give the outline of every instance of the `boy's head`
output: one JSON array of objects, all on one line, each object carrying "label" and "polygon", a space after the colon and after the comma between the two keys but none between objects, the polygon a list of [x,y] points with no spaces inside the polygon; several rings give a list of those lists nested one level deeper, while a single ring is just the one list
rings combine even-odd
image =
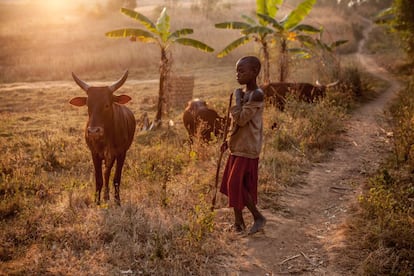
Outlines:
[{"label": "boy's head", "polygon": [[246,56],[239,59],[236,64],[237,77],[237,81],[241,84],[246,84],[254,80],[255,81],[259,73],[261,68],[261,64],[259,59],[257,57],[253,56]]}]

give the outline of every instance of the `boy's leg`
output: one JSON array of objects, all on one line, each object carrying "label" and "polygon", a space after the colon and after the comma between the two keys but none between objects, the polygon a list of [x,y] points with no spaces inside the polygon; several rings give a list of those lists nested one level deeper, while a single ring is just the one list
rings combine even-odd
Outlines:
[{"label": "boy's leg", "polygon": [[235,223],[234,225],[235,229],[237,232],[241,232],[245,230],[246,227],[245,226],[244,220],[242,214],[242,210],[237,210],[239,209],[234,208],[235,219]]},{"label": "boy's leg", "polygon": [[263,229],[266,223],[266,219],[260,212],[257,208],[253,200],[248,192],[246,191],[247,198],[246,199],[246,205],[249,210],[252,214],[254,219],[254,223],[250,230],[249,229],[249,234],[253,234]]}]

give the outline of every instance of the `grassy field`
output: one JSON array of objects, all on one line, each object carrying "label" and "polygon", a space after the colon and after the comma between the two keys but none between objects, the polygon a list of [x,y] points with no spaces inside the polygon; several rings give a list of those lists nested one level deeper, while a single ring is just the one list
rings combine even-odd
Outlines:
[{"label": "grassy field", "polygon": [[[166,117],[175,122],[174,127],[165,127],[153,132],[137,132],[132,146],[128,153],[121,186],[121,207],[114,206],[112,201],[99,207],[93,203],[94,180],[89,152],[82,136],[87,114],[86,110],[68,105],[70,98],[84,94],[71,80],[71,72],[92,83],[110,83],[119,77],[126,68],[130,68],[130,77],[120,91],[134,98],[128,105],[138,119],[146,111],[153,119],[157,94],[157,83],[137,81],[158,79],[158,51],[153,46],[105,38],[105,31],[135,24],[119,13],[102,14],[89,7],[69,6],[64,11],[56,7],[44,9],[37,5],[0,4],[0,50],[0,148],[2,152],[0,167],[0,274],[11,275],[113,275],[128,274],[130,270],[137,275],[216,275],[220,272],[238,270],[232,256],[237,250],[234,233],[227,231],[232,220],[231,210],[226,210],[226,199],[219,195],[216,212],[210,212],[219,142],[215,141],[206,145],[198,141],[190,145],[181,121],[182,109],[173,110]],[[352,90],[328,91],[328,97],[317,106],[289,101],[285,114],[266,106],[265,119],[265,150],[261,158],[260,191],[261,208],[278,209],[277,197],[283,188],[297,182],[310,163],[321,159],[333,148],[336,135],[340,132],[348,109],[356,103]],[[222,115],[226,111],[227,97],[237,84],[234,78],[234,63],[241,55],[254,53],[257,49],[253,45],[245,46],[222,60],[190,49],[174,48],[174,73],[195,75],[194,97],[203,98]],[[172,25],[195,28],[195,36],[219,50],[238,34],[215,29],[214,24],[231,16],[233,20],[240,19],[239,12],[250,14],[255,6],[250,3],[224,5],[213,17],[207,18],[183,5],[172,9]],[[325,26],[328,39],[349,39],[350,43],[342,51],[351,52],[356,46],[355,32],[359,28],[343,17],[337,16],[327,7],[317,7],[309,17],[310,23]],[[326,72],[341,68],[340,55],[334,55],[332,63],[321,66],[323,59],[317,58],[307,62],[295,62],[290,77],[294,81],[329,81]],[[154,18],[159,14],[159,7],[147,7],[148,16]],[[361,74],[365,88],[374,81]],[[380,92],[381,83],[369,91]],[[277,131],[270,129],[276,121]]]}]

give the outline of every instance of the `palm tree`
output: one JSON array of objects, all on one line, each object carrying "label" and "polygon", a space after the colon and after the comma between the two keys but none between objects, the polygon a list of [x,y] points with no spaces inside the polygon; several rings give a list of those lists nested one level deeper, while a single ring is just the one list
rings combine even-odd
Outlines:
[{"label": "palm tree", "polygon": [[141,13],[128,9],[122,7],[121,12],[127,16],[137,21],[143,25],[146,29],[134,28],[125,28],[111,31],[106,33],[106,36],[117,38],[129,38],[133,41],[138,41],[146,43],[154,43],[159,46],[161,59],[160,66],[159,93],[158,98],[157,111],[155,119],[156,124],[161,124],[163,104],[165,102],[166,86],[166,82],[168,79],[172,61],[170,47],[175,43],[187,46],[190,46],[205,52],[212,52],[215,50],[203,42],[194,39],[183,37],[193,33],[193,29],[189,28],[180,29],[173,32],[170,31],[170,17],[167,13],[164,6],[156,23],[153,22]]}]

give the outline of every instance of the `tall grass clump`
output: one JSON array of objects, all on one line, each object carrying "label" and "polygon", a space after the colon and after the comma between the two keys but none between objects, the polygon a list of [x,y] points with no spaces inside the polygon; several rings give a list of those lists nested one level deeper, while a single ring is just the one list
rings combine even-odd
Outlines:
[{"label": "tall grass clump", "polygon": [[383,168],[380,172],[369,180],[368,190],[364,195],[360,197],[360,203],[363,209],[363,214],[366,224],[361,227],[360,231],[365,232],[364,240],[365,246],[370,249],[370,253],[361,265],[361,269],[365,275],[411,275],[414,268],[414,223],[413,219],[414,213],[414,206],[413,201],[414,197],[413,176],[408,174],[402,175],[397,171],[391,172]]},{"label": "tall grass clump", "polygon": [[406,164],[409,168],[409,170],[414,171],[414,130],[413,126],[414,120],[414,97],[412,96],[414,92],[414,78],[412,78],[406,89],[401,91],[399,95],[399,100],[393,104],[390,110],[392,116],[391,123],[393,128],[394,140],[394,154],[397,165]]},{"label": "tall grass clump", "polygon": [[323,160],[334,149],[336,138],[343,128],[343,122],[346,117],[346,109],[336,104],[332,97],[327,97],[319,102],[311,104],[299,101],[293,98],[288,98],[286,104],[284,112],[279,111],[273,106],[267,106],[265,110],[264,127],[265,144],[262,152],[260,182],[264,184],[261,187],[266,197],[273,197],[278,195],[282,188],[302,182],[301,177],[309,168],[309,164]]},{"label": "tall grass clump", "polygon": [[320,154],[333,148],[335,137],[341,129],[341,122],[344,118],[344,110],[334,104],[334,102],[327,98],[316,104],[310,104],[292,99],[287,99],[286,110],[279,118],[284,121],[280,125],[275,145],[281,149],[293,149],[298,153],[313,161],[318,160]]}]

